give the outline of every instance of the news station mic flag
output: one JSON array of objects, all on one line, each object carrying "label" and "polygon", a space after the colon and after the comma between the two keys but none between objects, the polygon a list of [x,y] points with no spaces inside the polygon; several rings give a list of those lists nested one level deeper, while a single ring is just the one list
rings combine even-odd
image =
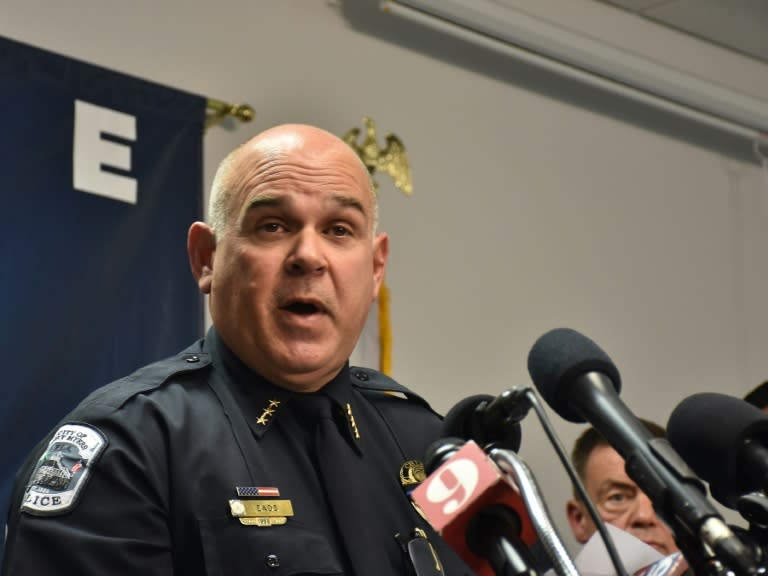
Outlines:
[{"label": "news station mic flag", "polygon": [[131,77],[0,37],[0,105],[3,115],[0,143],[0,186],[2,190],[2,231],[0,243],[0,343],[2,372],[0,388],[0,435],[4,449],[0,465],[0,527],[5,524],[9,495],[16,470],[32,447],[87,393],[150,362],[172,354],[202,335],[204,327],[202,301],[190,272],[186,252],[186,231],[191,222],[202,218],[202,142],[206,99]]}]

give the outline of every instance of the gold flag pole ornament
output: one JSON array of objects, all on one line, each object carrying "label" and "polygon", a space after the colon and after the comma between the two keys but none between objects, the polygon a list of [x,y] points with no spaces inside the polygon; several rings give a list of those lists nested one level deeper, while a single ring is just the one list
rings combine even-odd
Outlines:
[{"label": "gold flag pole ornament", "polygon": [[208,98],[206,108],[205,130],[221,123],[225,118],[230,117],[236,118],[242,122],[251,122],[255,116],[255,112],[251,106],[247,104],[232,104],[219,100]]},{"label": "gold flag pole ornament", "polygon": [[[357,143],[360,133],[360,129],[355,127],[347,131],[342,138],[351,147],[355,150],[367,168],[372,177],[377,170],[389,174],[393,179],[395,186],[407,195],[412,195],[412,182],[410,164],[403,144],[399,137],[391,133],[385,134],[386,147],[381,148],[378,143],[376,135],[376,129],[374,121],[368,117],[364,117],[363,122],[365,126],[365,135],[361,143]],[[379,188],[377,180],[373,179],[377,193]]]},{"label": "gold flag pole ornament", "polygon": [[[412,195],[412,181],[410,164],[403,144],[399,137],[391,133],[385,135],[385,148],[380,147],[377,140],[375,123],[371,118],[364,117],[365,134],[361,143],[357,144],[361,130],[355,127],[347,131],[342,138],[359,156],[369,172],[377,195],[380,187],[374,176],[376,171],[384,172],[391,176],[396,187],[408,196]],[[392,335],[389,311],[390,297],[390,291],[386,283],[382,283],[377,302],[378,307],[379,355],[379,370],[385,374],[391,376],[391,359]]]}]

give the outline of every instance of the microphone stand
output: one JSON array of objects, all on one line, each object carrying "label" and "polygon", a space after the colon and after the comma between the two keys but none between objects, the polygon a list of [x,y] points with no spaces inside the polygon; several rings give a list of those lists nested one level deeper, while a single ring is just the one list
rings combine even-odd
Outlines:
[{"label": "microphone stand", "polygon": [[492,445],[488,453],[491,458],[512,484],[518,488],[527,509],[530,518],[544,548],[553,563],[553,568],[559,576],[580,576],[578,571],[556,530],[537,484],[529,468],[513,451],[497,448]]},{"label": "microphone stand", "polygon": [[515,512],[500,504],[496,504],[485,508],[478,512],[470,522],[467,531],[467,543],[471,551],[487,560],[491,566],[496,576],[539,576],[539,572],[534,567],[535,563],[529,550],[516,534],[520,531],[520,521]]},{"label": "microphone stand", "polygon": [[737,500],[737,509],[741,516],[749,522],[749,527],[746,531],[746,538],[750,541],[755,552],[757,563],[765,574],[768,563],[768,499],[763,491],[756,491],[750,493],[744,494]]},{"label": "microphone stand", "polygon": [[519,388],[515,387],[511,389],[518,398],[523,397],[534,410],[541,425],[564,468],[569,476],[574,487],[588,511],[603,542],[609,557],[616,571],[617,576],[629,576],[613,540],[589,495],[567,456],[566,452],[534,390],[529,387]]},{"label": "microphone stand", "polygon": [[765,537],[768,532],[768,499],[762,491],[757,491],[741,495],[737,502],[737,510],[744,519],[748,521],[750,525],[756,532],[761,531]]}]

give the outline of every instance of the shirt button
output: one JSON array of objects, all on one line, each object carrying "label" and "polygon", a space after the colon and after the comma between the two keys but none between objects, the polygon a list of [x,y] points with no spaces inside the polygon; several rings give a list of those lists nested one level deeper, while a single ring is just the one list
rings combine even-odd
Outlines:
[{"label": "shirt button", "polygon": [[195,355],[189,355],[185,357],[186,362],[190,363],[194,363],[199,362],[199,356]]},{"label": "shirt button", "polygon": [[279,560],[277,555],[273,554],[270,554],[264,557],[265,565],[270,568],[278,568],[280,565]]},{"label": "shirt button", "polygon": [[368,381],[369,377],[367,373],[360,371],[356,371],[355,376],[361,381]]}]

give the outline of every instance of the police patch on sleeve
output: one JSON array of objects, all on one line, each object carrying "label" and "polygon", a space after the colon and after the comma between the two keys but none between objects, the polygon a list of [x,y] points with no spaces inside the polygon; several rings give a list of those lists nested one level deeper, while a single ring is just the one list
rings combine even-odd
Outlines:
[{"label": "police patch on sleeve", "polygon": [[74,507],[92,472],[92,466],[107,445],[106,437],[96,428],[85,424],[65,424],[56,431],[38,462],[27,484],[21,510],[34,515],[54,515],[63,513]]}]

